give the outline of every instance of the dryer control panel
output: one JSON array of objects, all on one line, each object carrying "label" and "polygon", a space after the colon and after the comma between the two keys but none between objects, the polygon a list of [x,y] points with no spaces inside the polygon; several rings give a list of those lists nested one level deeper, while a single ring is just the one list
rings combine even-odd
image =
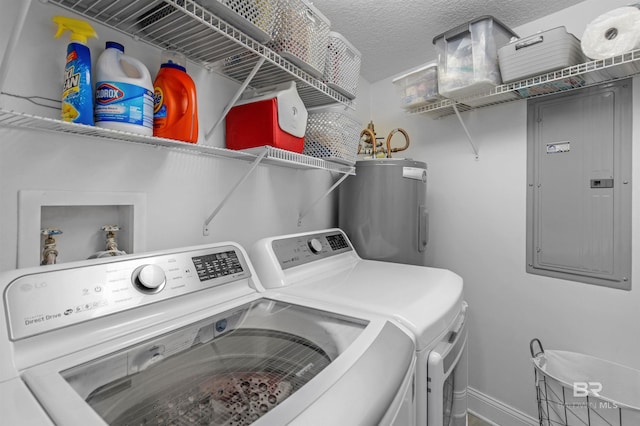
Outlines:
[{"label": "dryer control panel", "polygon": [[272,249],[280,265],[283,270],[347,252],[354,251],[346,236],[341,232],[337,230],[332,231],[294,236],[272,241]]}]

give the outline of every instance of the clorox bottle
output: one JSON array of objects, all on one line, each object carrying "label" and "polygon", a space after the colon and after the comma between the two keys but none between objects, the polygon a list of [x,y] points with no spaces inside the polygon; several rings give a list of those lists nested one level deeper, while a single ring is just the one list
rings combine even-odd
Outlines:
[{"label": "clorox bottle", "polygon": [[91,63],[90,50],[87,44],[88,37],[97,37],[95,30],[86,22],[77,19],[54,15],[53,20],[58,26],[56,38],[60,37],[64,31],[69,30],[71,35],[67,50],[62,97],[62,106],[61,117],[63,121],[90,125],[94,125],[93,95],[91,81]]},{"label": "clorox bottle", "polygon": [[153,87],[151,78],[148,70],[144,64],[138,60],[124,54],[124,47],[120,44],[112,41],[108,41],[104,52],[99,56],[96,66],[95,121],[95,126],[152,136],[153,132]]},{"label": "clorox bottle", "polygon": [[186,72],[184,55],[170,50],[163,53],[161,68],[154,82],[154,136],[163,137],[192,143],[196,143],[198,138],[198,123],[196,90],[194,82]]}]

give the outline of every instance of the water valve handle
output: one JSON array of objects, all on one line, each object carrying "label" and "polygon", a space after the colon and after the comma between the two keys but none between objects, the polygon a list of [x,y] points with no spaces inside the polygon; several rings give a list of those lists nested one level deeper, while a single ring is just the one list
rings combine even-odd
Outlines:
[{"label": "water valve handle", "polygon": [[51,236],[60,235],[63,233],[60,229],[54,228],[48,228],[50,227],[41,229],[41,233],[42,235]]}]

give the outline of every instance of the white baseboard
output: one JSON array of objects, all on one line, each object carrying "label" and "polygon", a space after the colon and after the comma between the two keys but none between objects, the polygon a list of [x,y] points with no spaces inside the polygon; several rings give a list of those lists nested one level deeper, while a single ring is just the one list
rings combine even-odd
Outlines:
[{"label": "white baseboard", "polygon": [[539,420],[532,417],[500,401],[480,392],[474,388],[468,387],[468,411],[477,417],[495,426],[539,426]]}]

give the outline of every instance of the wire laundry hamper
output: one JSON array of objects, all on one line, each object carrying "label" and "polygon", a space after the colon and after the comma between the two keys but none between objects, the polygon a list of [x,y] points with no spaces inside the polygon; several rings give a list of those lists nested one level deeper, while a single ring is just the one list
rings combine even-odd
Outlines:
[{"label": "wire laundry hamper", "polygon": [[534,339],[529,343],[534,366],[535,382],[540,426],[554,426],[558,425],[571,426],[640,426],[640,371],[625,366],[582,354],[564,351],[544,350],[539,339]]}]

